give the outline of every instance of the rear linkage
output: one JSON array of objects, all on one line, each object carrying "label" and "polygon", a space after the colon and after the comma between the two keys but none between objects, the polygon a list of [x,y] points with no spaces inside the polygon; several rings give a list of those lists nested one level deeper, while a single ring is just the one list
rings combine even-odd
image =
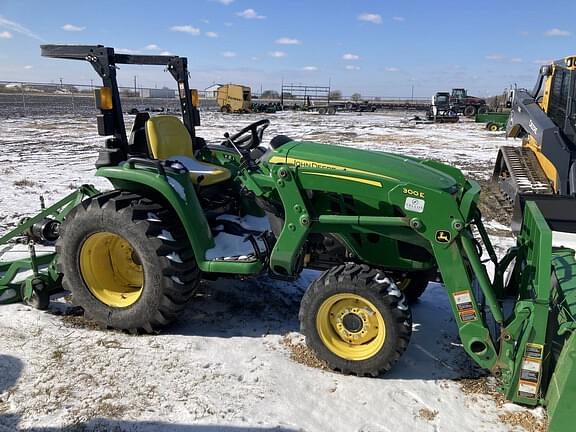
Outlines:
[{"label": "rear linkage", "polygon": [[58,239],[60,225],[69,212],[87,197],[93,196],[99,193],[92,185],[83,185],[77,190],[46,209],[41,196],[41,212],[33,217],[22,219],[16,228],[0,237],[0,304],[7,304],[21,301],[39,309],[48,309],[50,295],[61,290],[61,276],[56,269],[56,254],[54,250],[54,243]]}]

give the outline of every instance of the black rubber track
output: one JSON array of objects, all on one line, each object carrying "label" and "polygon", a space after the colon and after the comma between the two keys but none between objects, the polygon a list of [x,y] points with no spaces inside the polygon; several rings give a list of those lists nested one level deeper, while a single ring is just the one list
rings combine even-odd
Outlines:
[{"label": "black rubber track", "polygon": [[[94,320],[104,326],[136,332],[154,332],[169,324],[177,318],[193,295],[200,280],[200,274],[189,241],[177,217],[161,204],[144,197],[127,192],[113,191],[86,200],[73,209],[62,225],[60,237],[56,245],[59,272],[63,274],[63,287],[71,292],[73,302],[83,308],[87,318]],[[144,269],[144,286],[141,296],[134,304],[124,308],[111,307],[101,302],[92,295],[85,283],[80,270],[79,257],[82,244],[90,235],[103,231],[115,233],[129,241]]]},{"label": "black rubber track", "polygon": [[[383,282],[384,276],[368,266],[349,263],[332,268],[325,272],[309,286],[302,299],[299,316],[300,320],[301,332],[306,338],[306,343],[316,354],[319,358],[325,361],[331,369],[347,374],[354,374],[360,376],[377,376],[391,369],[406,349],[410,340],[412,329],[412,321],[410,309],[405,303],[405,298],[396,286]],[[386,325],[386,335],[384,344],[380,350],[370,358],[364,360],[354,361],[344,359],[331,352],[323,343],[318,333],[316,325],[316,318],[319,308],[326,299],[338,293],[350,293],[358,295],[370,301],[381,313]]]}]

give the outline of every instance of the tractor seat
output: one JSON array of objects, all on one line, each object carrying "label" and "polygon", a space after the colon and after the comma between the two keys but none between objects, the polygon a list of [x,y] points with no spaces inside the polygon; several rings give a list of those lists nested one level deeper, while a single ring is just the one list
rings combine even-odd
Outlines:
[{"label": "tractor seat", "polygon": [[230,171],[224,167],[217,165],[199,161],[194,157],[193,144],[190,134],[184,125],[177,117],[173,116],[159,115],[150,118],[146,123],[146,136],[150,154],[154,159],[165,160],[172,160],[181,162],[189,171],[193,184],[198,184],[200,181],[202,186],[210,186],[230,179],[231,175]]}]

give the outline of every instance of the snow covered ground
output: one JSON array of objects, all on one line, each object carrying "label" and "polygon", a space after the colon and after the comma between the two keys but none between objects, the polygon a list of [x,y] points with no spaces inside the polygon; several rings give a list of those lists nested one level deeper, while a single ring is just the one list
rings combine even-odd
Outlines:
[{"label": "snow covered ground", "polygon": [[[275,282],[265,277],[243,282],[222,281],[206,282],[180,321],[161,334],[152,336],[132,336],[120,332],[100,330],[76,315],[62,316],[70,307],[63,298],[56,300],[48,312],[40,312],[21,305],[0,306],[0,430],[75,431],[304,431],[389,432],[420,431],[494,431],[525,430],[503,422],[499,417],[518,412],[541,418],[542,410],[527,410],[511,404],[501,404],[490,395],[470,394],[458,379],[478,376],[482,372],[475,368],[460,346],[448,300],[440,284],[431,284],[419,303],[413,306],[414,332],[408,350],[390,373],[378,379],[344,376],[310,366],[313,362],[301,348],[302,338],[298,331],[297,313],[302,292],[317,274],[307,270],[296,283]],[[38,195],[43,194],[48,203],[86,182],[103,189],[107,183],[93,176],[97,148],[101,145],[93,118],[6,118],[0,124],[0,235],[24,216],[36,213],[39,207]],[[403,114],[339,114],[335,116],[288,112],[270,115],[272,124],[265,134],[269,138],[281,133],[296,139],[306,139],[436,159],[458,166],[473,178],[488,179],[498,146],[504,143],[503,133],[488,133],[481,125],[467,122],[451,125],[426,125],[403,122]],[[262,116],[205,113],[197,133],[211,143],[218,143],[225,131],[233,132]],[[512,243],[507,236],[494,239],[501,251]],[[492,220],[493,228],[506,232],[506,228]]]}]

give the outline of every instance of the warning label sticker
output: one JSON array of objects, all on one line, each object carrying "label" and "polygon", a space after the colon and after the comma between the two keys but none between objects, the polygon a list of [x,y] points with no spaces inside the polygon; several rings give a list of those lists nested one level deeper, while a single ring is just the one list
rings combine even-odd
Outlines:
[{"label": "warning label sticker", "polygon": [[478,319],[476,312],[473,305],[471,296],[470,291],[466,290],[467,291],[460,291],[453,294],[454,301],[459,313],[460,319],[464,322],[474,321]]},{"label": "warning label sticker", "polygon": [[538,359],[542,359],[543,355],[543,349],[544,349],[543,345],[537,344],[527,343],[529,344],[526,344],[525,352],[525,356],[528,357]]},{"label": "warning label sticker", "polygon": [[543,345],[528,343],[525,348],[525,353],[522,359],[519,381],[518,388],[518,395],[522,397],[531,398],[536,398],[538,394],[538,390],[540,382],[542,363],[543,353],[544,349]]},{"label": "warning label sticker", "polygon": [[539,379],[541,364],[540,360],[536,360],[524,358],[522,362],[521,369],[520,379],[533,382],[538,383]]},{"label": "warning label sticker", "polygon": [[473,309],[459,312],[460,319],[464,322],[474,321],[477,320],[477,316],[475,311]]},{"label": "warning label sticker", "polygon": [[469,291],[461,291],[453,294],[454,299],[456,304],[458,308],[458,310],[462,310],[473,309],[473,306],[470,293]]},{"label": "warning label sticker", "polygon": [[518,391],[518,395],[522,397],[531,398],[536,398],[538,388],[537,384],[532,383],[528,382],[521,381],[519,382]]}]

